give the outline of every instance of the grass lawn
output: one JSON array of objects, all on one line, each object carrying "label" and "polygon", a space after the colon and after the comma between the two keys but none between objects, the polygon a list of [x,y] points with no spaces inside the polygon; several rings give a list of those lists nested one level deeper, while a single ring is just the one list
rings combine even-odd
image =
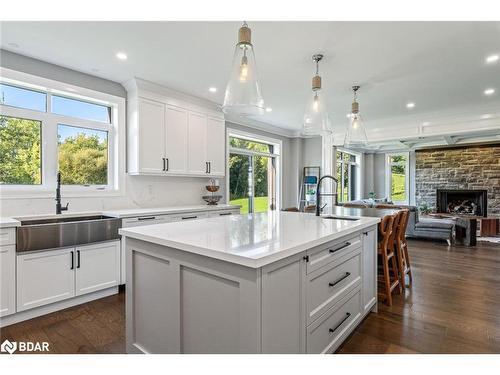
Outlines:
[{"label": "grass lawn", "polygon": [[[258,197],[254,198],[254,212],[263,212],[267,211],[269,206],[268,203],[268,197]],[[248,213],[248,198],[240,198],[242,199],[231,200],[229,203],[232,205],[241,205],[240,214],[244,214]]]},{"label": "grass lawn", "polygon": [[392,176],[392,190],[391,197],[393,201],[405,201],[406,199],[405,188],[405,175],[403,174],[397,174],[393,173]]}]

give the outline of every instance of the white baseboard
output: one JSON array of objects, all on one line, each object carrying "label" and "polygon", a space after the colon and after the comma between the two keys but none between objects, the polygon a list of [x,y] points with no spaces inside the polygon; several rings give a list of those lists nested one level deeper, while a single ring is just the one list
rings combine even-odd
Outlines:
[{"label": "white baseboard", "polygon": [[27,320],[54,312],[91,301],[119,293],[118,292],[118,286],[113,287],[87,294],[75,297],[65,300],[23,311],[6,316],[0,318],[0,328]]}]

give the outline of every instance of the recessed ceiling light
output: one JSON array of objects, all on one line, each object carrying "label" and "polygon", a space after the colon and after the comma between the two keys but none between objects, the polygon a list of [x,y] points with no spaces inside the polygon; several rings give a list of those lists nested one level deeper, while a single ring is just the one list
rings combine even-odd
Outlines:
[{"label": "recessed ceiling light", "polygon": [[411,102],[410,102],[406,104],[406,107],[409,109],[411,109],[415,107],[415,103]]},{"label": "recessed ceiling light", "polygon": [[493,117],[493,115],[491,114],[485,114],[480,117],[482,119],[489,119]]},{"label": "recessed ceiling light", "polygon": [[272,108],[270,107],[266,107],[265,111],[268,112],[272,112]]},{"label": "recessed ceiling light", "polygon": [[422,126],[428,126],[432,123],[428,122],[424,122],[423,121]]},{"label": "recessed ceiling light", "polygon": [[212,94],[213,93],[217,92],[217,88],[215,87],[209,87],[208,91],[209,90]]},{"label": "recessed ceiling light", "polygon": [[346,116],[348,119],[351,118],[351,113],[348,113]]},{"label": "recessed ceiling light", "polygon": [[493,95],[495,93],[495,89],[491,88],[487,88],[489,89],[484,90],[484,94],[487,95]]},{"label": "recessed ceiling light", "polygon": [[121,60],[127,60],[128,57],[126,53],[122,52],[118,52],[117,54],[116,52],[116,57]]},{"label": "recessed ceiling light", "polygon": [[497,62],[500,58],[500,55],[496,54],[492,55],[491,55],[486,58],[486,63],[493,63]]}]

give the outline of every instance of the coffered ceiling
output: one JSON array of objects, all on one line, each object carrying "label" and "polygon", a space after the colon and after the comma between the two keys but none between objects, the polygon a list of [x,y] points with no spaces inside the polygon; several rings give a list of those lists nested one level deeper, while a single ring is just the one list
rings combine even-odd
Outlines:
[{"label": "coffered ceiling", "polygon": [[[254,22],[250,22],[264,100],[272,110],[256,120],[291,133],[299,131],[314,68],[310,55],[321,51],[325,56],[320,68],[331,117],[337,134],[344,131],[352,97],[350,88],[354,84],[361,85],[358,96],[369,137],[381,141],[393,131],[411,130],[406,135],[417,136],[426,129],[464,124],[490,129],[500,124],[500,61],[487,63],[486,57],[500,53],[500,22]],[[118,82],[125,82],[135,76],[221,104],[240,22],[1,22],[1,48]],[[116,52],[127,53],[127,60],[116,59]],[[483,94],[487,88],[497,89],[493,95]],[[413,109],[406,108],[409,102],[416,103]],[[209,87],[216,87],[217,93],[210,92]]]}]

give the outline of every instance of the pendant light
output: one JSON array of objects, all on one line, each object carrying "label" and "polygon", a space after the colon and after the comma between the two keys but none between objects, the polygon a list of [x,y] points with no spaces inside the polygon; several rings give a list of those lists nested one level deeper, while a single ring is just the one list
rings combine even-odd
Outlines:
[{"label": "pendant light", "polygon": [[361,116],[359,113],[359,104],[357,101],[357,92],[361,86],[353,86],[354,98],[352,105],[351,115],[349,117],[349,124],[348,126],[344,144],[347,147],[361,147],[366,146],[367,142],[367,138],[366,133]]},{"label": "pendant light", "polygon": [[243,116],[247,116],[260,115],[264,113],[264,102],[259,88],[256,65],[253,47],[251,40],[251,30],[245,21],[238,32],[238,41],[236,45],[228,84],[226,88],[224,102],[222,108],[223,112]]},{"label": "pendant light", "polygon": [[321,86],[322,82],[319,73],[319,63],[323,58],[323,54],[316,54],[311,58],[316,64],[316,73],[312,80],[312,94],[307,104],[303,121],[303,129],[302,134],[308,136],[332,134],[331,124],[329,120],[325,98],[321,91]]}]

